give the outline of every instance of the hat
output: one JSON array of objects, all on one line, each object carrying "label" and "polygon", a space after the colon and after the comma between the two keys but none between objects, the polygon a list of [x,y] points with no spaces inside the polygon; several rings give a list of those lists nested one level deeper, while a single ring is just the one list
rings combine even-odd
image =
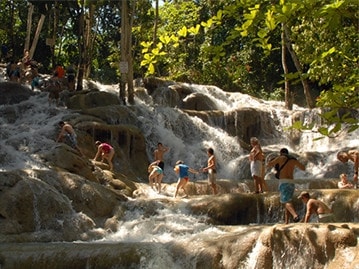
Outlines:
[{"label": "hat", "polygon": [[309,199],[310,196],[308,192],[306,191],[302,191],[298,197],[296,198],[301,199],[304,195],[304,197],[308,197]]}]

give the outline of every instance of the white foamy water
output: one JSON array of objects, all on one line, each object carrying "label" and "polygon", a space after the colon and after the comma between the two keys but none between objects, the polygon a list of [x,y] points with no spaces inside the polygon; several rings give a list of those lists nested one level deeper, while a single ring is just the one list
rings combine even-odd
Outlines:
[{"label": "white foamy water", "polygon": [[[165,175],[164,182],[175,182],[176,177],[172,169],[176,161],[180,159],[195,169],[205,166],[207,158],[206,149],[210,147],[214,148],[219,168],[217,177],[236,180],[246,178],[249,170],[247,162],[248,153],[243,150],[239,144],[237,137],[231,136],[221,129],[209,125],[198,117],[190,117],[179,109],[154,104],[150,96],[143,99],[135,98],[136,114],[142,123],[140,127],[146,140],[147,152],[149,161],[153,160],[153,151],[159,141],[171,149],[165,156]],[[336,158],[336,152],[344,147],[358,147],[359,143],[358,137],[359,131],[349,134],[344,134],[334,139],[327,138],[316,140],[318,133],[304,132],[300,134],[300,142],[294,146],[289,140],[290,135],[286,129],[292,122],[292,111],[284,110],[282,102],[263,101],[240,93],[227,93],[215,86],[187,85],[194,92],[204,94],[214,102],[226,113],[242,107],[259,108],[269,113],[279,120],[279,124],[273,125],[279,131],[280,136],[263,138],[262,145],[264,151],[276,152],[283,147],[287,147],[290,151],[299,155],[304,155],[308,152],[317,154],[314,162],[308,162],[306,172],[296,171],[296,178],[322,178],[332,165],[338,162]],[[14,122],[8,121],[5,116],[0,117],[1,127],[0,132],[3,161],[0,168],[2,171],[20,168],[35,168],[48,169],[38,158],[39,153],[50,150],[56,146],[55,140],[58,132],[57,122],[73,112],[68,110],[64,107],[49,107],[46,93],[39,93],[20,104],[12,105]],[[95,83],[97,89],[118,95],[118,85],[103,85]],[[308,118],[313,118],[314,111],[305,113]],[[305,109],[295,106],[293,111],[305,111]],[[1,105],[2,111],[7,111],[7,105]]]}]

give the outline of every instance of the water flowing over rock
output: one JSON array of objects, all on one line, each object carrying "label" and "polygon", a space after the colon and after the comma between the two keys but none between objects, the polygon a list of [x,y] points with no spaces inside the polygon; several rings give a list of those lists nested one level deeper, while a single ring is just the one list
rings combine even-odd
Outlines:
[{"label": "water flowing over rock", "polygon": [[[286,111],[280,102],[267,102],[239,93],[226,93],[216,87],[186,84],[149,77],[135,89],[135,105],[123,106],[119,101],[116,89],[92,82],[87,90],[68,94],[64,100],[66,107],[49,106],[46,93],[28,91],[26,86],[18,89],[16,85],[10,85],[14,91],[6,91],[6,100],[0,106],[0,242],[0,268],[236,268],[359,268],[358,244],[359,232],[359,192],[355,190],[337,190],[338,174],[345,172],[352,176],[352,163],[343,164],[336,161],[335,155],[338,149],[358,146],[358,133],[342,135],[335,140],[322,139],[318,144],[311,134],[285,130],[296,119],[314,119],[316,112],[297,107],[295,111]],[[275,154],[284,145],[307,166],[306,172],[295,172],[296,197],[301,190],[308,190],[312,196],[322,200],[332,208],[337,222],[329,224],[319,224],[314,216],[308,224],[282,224],[284,212],[279,200],[277,179],[272,179],[272,171],[266,171],[269,191],[263,194],[252,194],[253,189],[248,160],[249,140],[252,135],[258,137],[267,156]],[[212,196],[205,174],[193,175],[186,188],[190,198],[172,198],[177,178],[173,170],[174,163],[180,158],[196,169],[203,167],[207,159],[206,150],[209,146],[214,148],[218,164],[218,196]],[[164,183],[160,195],[147,185],[147,165],[153,161],[153,151],[159,141],[171,149],[165,155]],[[59,130],[57,125],[60,120],[68,121],[75,129],[80,147],[85,157],[65,143],[55,143]],[[111,143],[115,150],[114,171],[109,171],[108,163],[92,160],[96,153],[95,140]],[[299,215],[304,216],[305,209],[301,201],[294,197],[293,203]]]}]

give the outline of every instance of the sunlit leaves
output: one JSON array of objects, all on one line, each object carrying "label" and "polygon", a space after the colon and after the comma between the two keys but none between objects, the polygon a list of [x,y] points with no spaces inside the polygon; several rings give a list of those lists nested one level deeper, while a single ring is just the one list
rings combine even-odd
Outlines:
[{"label": "sunlit leaves", "polygon": [[197,35],[198,34],[200,29],[200,25],[198,24],[197,23],[196,27],[192,27],[188,29],[188,32],[194,35]]},{"label": "sunlit leaves", "polygon": [[177,32],[178,36],[182,37],[186,37],[187,35],[187,28],[188,27],[184,26]]},{"label": "sunlit leaves", "polygon": [[265,23],[268,29],[272,31],[273,30],[274,30],[277,24],[277,23],[273,15],[273,11],[272,10],[268,10],[266,14],[266,16]]}]

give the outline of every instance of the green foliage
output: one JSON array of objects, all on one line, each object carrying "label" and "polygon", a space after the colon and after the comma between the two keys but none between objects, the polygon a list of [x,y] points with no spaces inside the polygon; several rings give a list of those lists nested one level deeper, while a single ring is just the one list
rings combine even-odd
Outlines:
[{"label": "green foliage", "polygon": [[[156,39],[153,32],[155,13],[151,0],[137,0],[132,2],[130,10],[134,12],[132,27],[133,44],[132,49],[135,77],[147,75],[165,76],[191,82],[216,85],[228,91],[239,91],[263,98],[283,100],[283,73],[281,65],[281,27],[283,23],[288,29],[292,46],[302,66],[303,72],[298,72],[289,61],[289,73],[286,77],[292,85],[298,83],[303,77],[322,90],[316,104],[322,111],[323,126],[315,130],[324,135],[333,136],[345,127],[351,130],[358,128],[357,115],[353,112],[358,110],[358,46],[359,10],[357,0],[230,0],[190,0],[164,1],[159,10],[159,18]],[[45,26],[42,31],[34,58],[50,68],[52,60],[76,64],[79,58],[78,37],[80,5],[84,6],[85,13],[89,15],[89,4],[95,5],[95,14],[96,22],[92,30],[94,34],[92,67],[90,76],[106,83],[118,83],[121,33],[120,35],[121,14],[119,1],[103,0],[53,1],[33,1],[35,8],[32,28],[35,29],[40,13],[44,12],[44,3],[48,4]],[[16,60],[22,57],[26,32],[27,12],[27,0],[15,1],[0,0],[1,15],[0,20],[0,42],[8,44],[12,49]],[[56,37],[56,44],[53,52],[45,43],[46,38],[52,37],[54,33]],[[53,33],[53,10],[59,14],[57,32]],[[293,126],[297,128],[310,128],[302,124]]]},{"label": "green foliage", "polygon": [[[309,0],[301,1],[285,1],[281,0],[278,4],[262,1],[261,5],[253,3],[245,9],[244,22],[241,26],[236,28],[244,36],[251,36],[252,40],[267,53],[272,53],[272,46],[269,37],[276,33],[272,31],[282,22],[291,28],[290,38],[293,42],[295,52],[305,68],[306,72],[302,74],[295,74],[286,76],[292,80],[303,77],[307,78],[329,88],[329,90],[322,91],[317,103],[318,107],[324,108],[322,115],[323,124],[317,131],[326,136],[334,136],[347,125],[350,132],[358,128],[358,120],[354,113],[339,113],[344,110],[358,109],[359,98],[358,87],[358,33],[357,35],[359,11],[357,2],[350,0],[346,0],[332,2],[324,0],[320,1]],[[295,128],[307,128],[304,126],[295,126]]]}]

